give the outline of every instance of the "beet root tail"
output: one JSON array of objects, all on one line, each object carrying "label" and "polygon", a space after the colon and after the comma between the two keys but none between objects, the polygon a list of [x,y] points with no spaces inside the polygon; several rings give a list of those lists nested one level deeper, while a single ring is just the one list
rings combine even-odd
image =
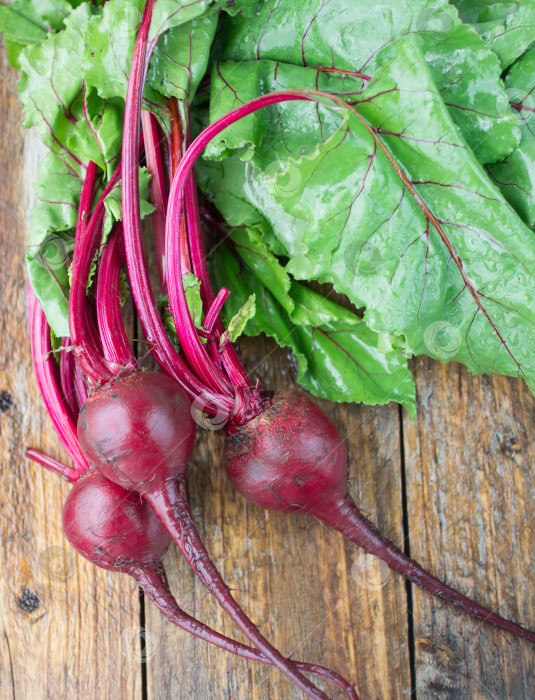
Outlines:
[{"label": "beet root tail", "polygon": [[256,648],[309,697],[318,700],[328,700],[328,696],[320,690],[298,671],[295,663],[286,658],[263,637],[235,600],[209,556],[202,542],[193,520],[182,482],[174,480],[165,482],[165,488],[153,494],[146,494],[147,499],[194,572],[208,590]]},{"label": "beet root tail", "polygon": [[[217,632],[182,610],[178,605],[169,588],[164,568],[161,563],[156,567],[133,567],[129,572],[137,582],[144,593],[156,606],[161,613],[173,624],[199,638],[223,650],[250,661],[255,661],[265,665],[274,666],[273,662],[257,650],[229,638]],[[360,700],[353,686],[340,675],[331,670],[319,665],[297,661],[293,661],[293,665],[301,672],[316,675],[332,682],[344,690],[349,700]]]},{"label": "beet root tail", "polygon": [[389,567],[434,596],[438,597],[455,606],[471,616],[535,644],[535,633],[495,613],[452,588],[430,573],[419,564],[407,556],[393,543],[381,535],[375,525],[362,515],[350,496],[346,496],[336,507],[318,516],[333,528],[339,531],[365,551],[382,559]]}]

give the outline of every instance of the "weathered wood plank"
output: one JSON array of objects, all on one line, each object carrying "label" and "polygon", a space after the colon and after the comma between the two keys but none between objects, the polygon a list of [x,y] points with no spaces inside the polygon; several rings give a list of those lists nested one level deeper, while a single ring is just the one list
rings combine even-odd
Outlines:
[{"label": "weathered wood plank", "polygon": [[[533,584],[535,549],[532,532],[535,515],[535,478],[533,472],[535,449],[534,399],[522,382],[501,377],[471,377],[464,369],[419,359],[416,372],[419,402],[419,419],[417,423],[404,420],[410,543],[412,555],[432,571],[502,614],[535,629],[535,595]],[[535,651],[528,643],[515,639],[478,622],[414,588],[414,622],[416,645],[416,675],[418,696],[426,698],[535,698]]]},{"label": "weathered wood plank", "polygon": [[[235,594],[255,622],[284,653],[294,653],[296,658],[323,663],[356,682],[362,697],[369,700],[407,696],[410,686],[407,640],[407,613],[404,584],[397,578],[373,567],[366,573],[364,560],[336,534],[300,515],[285,518],[246,504],[230,487],[221,466],[222,435],[200,431],[190,476],[190,494],[193,511],[208,548],[231,586],[244,591]],[[149,700],[210,698],[286,700],[301,697],[278,672],[244,663],[187,636],[164,622],[148,603],[145,622],[154,644],[154,653],[147,662]],[[402,513],[400,495],[400,439],[397,407],[377,408],[333,405],[323,401],[322,407],[335,420],[346,437],[355,460],[352,470],[351,491],[361,505],[393,539],[402,541]],[[166,559],[171,582],[183,606],[220,631],[244,640],[194,580],[174,550]],[[242,342],[246,365],[265,387],[280,388],[294,384],[293,366],[286,353],[263,338]],[[334,690],[333,697],[343,697]]]},{"label": "weathered wood plank", "polygon": [[[27,327],[24,257],[29,203],[25,197],[25,179],[35,176],[33,145],[21,127],[21,111],[16,94],[16,73],[8,67],[3,49],[0,56],[0,122],[2,126],[2,158],[0,162],[0,246],[2,253],[0,272],[0,390],[5,392],[0,419],[0,467],[1,471],[0,512],[0,698],[141,698],[141,670],[137,645],[132,649],[128,643],[129,628],[139,629],[139,603],[137,589],[124,577],[99,571],[73,553],[64,539],[61,527],[62,503],[70,487],[61,479],[28,462],[23,456],[24,448],[32,444],[61,459],[67,460],[41,402],[31,369],[30,342]],[[24,161],[30,164],[23,175]]]}]

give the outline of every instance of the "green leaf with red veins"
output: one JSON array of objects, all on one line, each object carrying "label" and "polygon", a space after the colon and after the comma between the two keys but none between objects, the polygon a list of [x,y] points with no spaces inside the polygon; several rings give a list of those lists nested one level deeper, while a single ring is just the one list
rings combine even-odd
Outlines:
[{"label": "green leaf with red veins", "polygon": [[84,3],[66,18],[64,30],[50,34],[38,45],[28,47],[20,54],[21,78],[19,85],[19,96],[23,104],[25,117],[24,126],[35,128],[41,139],[71,167],[79,174],[90,159],[95,161],[109,176],[117,164],[121,146],[121,132],[123,117],[123,105],[120,99],[103,100],[90,88],[84,92],[82,71],[83,53],[79,48],[83,45],[85,32],[92,14],[101,12],[89,3]]},{"label": "green leaf with red veins", "polygon": [[158,0],[154,7],[152,14],[151,26],[149,32],[149,41],[157,40],[166,32],[174,28],[208,14],[215,14],[225,2],[219,0],[215,2],[211,0]]},{"label": "green leaf with red veins", "polygon": [[49,31],[56,31],[62,28],[65,19],[73,9],[71,4],[65,0],[16,0],[8,4],[0,5],[0,32],[3,36],[8,52],[9,60],[15,67],[19,68],[18,57],[21,50],[26,46],[36,44],[44,40]]},{"label": "green leaf with red veins", "polygon": [[512,105],[511,116],[520,126],[522,134],[519,146],[502,162],[488,166],[488,172],[506,198],[528,225],[535,226],[535,45],[525,53],[511,68],[506,78],[506,90]]},{"label": "green leaf with red veins", "polygon": [[90,16],[100,10],[88,2],[73,11],[65,20],[65,29],[48,35],[41,43],[25,48],[19,56],[22,75],[19,85],[19,94],[24,106],[25,126],[32,126],[52,151],[42,163],[36,188],[39,202],[32,214],[27,262],[30,281],[51,325],[58,336],[68,335],[67,309],[69,284],[67,271],[72,249],[72,230],[75,226],[82,178],[87,162],[92,159],[109,175],[116,165],[121,146],[122,102],[117,100],[104,100],[90,89],[83,93],[81,67],[84,53],[80,51]]},{"label": "green leaf with red veins", "polygon": [[101,16],[93,18],[87,29],[84,43],[85,51],[83,66],[83,74],[87,84],[94,87],[103,99],[120,96],[125,99],[130,64],[135,40],[141,21],[144,0],[109,0],[104,6]]},{"label": "green leaf with red veins", "polygon": [[381,405],[395,400],[406,406],[411,416],[415,413],[414,383],[401,350],[391,345],[383,350],[382,336],[370,330],[358,316],[333,301],[290,279],[283,267],[261,242],[257,231],[245,227],[229,231],[234,255],[226,244],[216,247],[211,262],[211,273],[216,284],[227,287],[231,292],[223,311],[227,323],[242,309],[252,294],[255,298],[255,315],[247,322],[244,331],[247,335],[265,334],[275,339],[278,344],[291,350],[297,362],[297,379],[303,387],[318,397],[340,402],[350,401]]},{"label": "green leaf with red veins", "polygon": [[[235,156],[228,156],[221,161],[201,160],[196,163],[197,183],[204,193],[215,205],[223,215],[226,222],[233,227],[245,226],[258,230],[264,241],[268,242],[270,249],[277,255],[287,256],[293,237],[294,226],[302,224],[288,214],[274,202],[269,191],[264,184],[271,174],[272,179],[284,165],[284,161],[272,161],[275,165],[268,164],[264,170],[259,170]],[[273,206],[271,207],[272,221],[276,221],[277,238],[274,234],[269,223],[256,206],[259,201],[259,192],[262,188],[262,199],[265,203],[270,198]],[[284,272],[281,290],[282,298],[286,297],[289,287],[285,287],[286,274]],[[278,265],[270,273],[277,276]],[[254,193],[249,189],[254,180]],[[238,142],[242,145],[239,134],[236,134]],[[240,123],[245,127],[245,119]],[[230,136],[232,132],[228,131],[224,132]]]},{"label": "green leaf with red veins", "polygon": [[60,32],[48,35],[44,41],[37,45],[28,47],[22,51],[19,58],[22,75],[19,84],[19,96],[23,106],[25,127],[35,127],[37,133],[48,146],[65,160],[70,167],[78,168],[77,158],[67,144],[70,139],[75,139],[78,121],[83,118],[82,103],[82,67],[83,55],[79,48],[83,45],[85,31],[91,15],[98,10],[89,3],[84,3],[65,19],[66,28]]},{"label": "green leaf with red veins", "polygon": [[[80,118],[76,126],[74,134],[67,139],[67,146],[73,152],[84,162],[94,161],[105,173],[108,180],[119,165],[122,145],[122,131],[124,119],[124,101],[120,98],[102,99],[95,89],[87,86],[85,92],[80,98],[85,104],[85,113],[88,117]],[[77,112],[80,105],[76,105]]]},{"label": "green leaf with red veins", "polygon": [[[507,100],[500,75],[501,69],[498,59],[473,29],[460,21],[456,10],[445,0],[386,0],[376,3],[363,0],[287,0],[257,0],[253,17],[227,18],[221,36],[221,59],[236,61],[267,59],[303,66],[352,71],[374,78],[378,76],[380,51],[386,46],[394,46],[407,36],[420,37],[423,57],[447,107],[467,142],[482,163],[499,161],[517,145],[519,138],[518,128],[507,119]],[[350,94],[359,88],[360,79],[346,74],[346,89]]]},{"label": "green leaf with red veins", "polygon": [[169,97],[175,97],[180,101],[188,103],[196,91],[199,83],[205,73],[207,68],[210,49],[214,36],[217,24],[217,16],[214,12],[206,16],[185,24],[175,30],[165,33],[157,43],[150,65],[147,80],[149,85],[160,94]]},{"label": "green leaf with red veins", "polygon": [[[207,68],[211,46],[217,23],[217,14],[212,10],[205,16],[210,7],[210,2],[177,3],[170,0],[159,0],[154,9],[151,34],[157,42],[150,64],[144,95],[145,107],[159,114],[166,103],[162,96],[175,97],[181,101],[192,96]],[[94,18],[90,23],[87,31],[85,46],[84,75],[88,84],[96,88],[102,98],[126,97],[129,70],[134,44],[145,4],[144,0],[109,0],[104,7],[102,16]]]},{"label": "green leaf with red veins", "polygon": [[511,0],[503,2],[490,2],[486,0],[452,0],[452,4],[457,6],[461,19],[465,22],[472,24],[488,45],[499,57],[504,69],[513,63],[535,40],[535,0]]},{"label": "green leaf with red veins", "polygon": [[38,201],[32,212],[30,226],[30,234],[26,256],[26,260],[29,279],[38,300],[41,305],[56,336],[60,337],[69,335],[68,315],[68,299],[69,289],[68,268],[72,254],[78,206],[82,182],[75,172],[66,166],[62,159],[50,152],[42,161],[36,188]]},{"label": "green leaf with red veins", "polygon": [[[427,68],[417,41],[411,36],[384,49],[376,59],[381,69],[354,103],[358,113],[340,105],[335,112],[322,106],[286,102],[255,116],[264,133],[249,162],[244,164],[246,188],[242,194],[272,225],[273,233],[290,258],[286,269],[297,278],[330,282],[358,307],[366,306],[365,319],[371,330],[405,336],[407,351],[462,362],[474,373],[498,373],[525,378],[532,391],[535,387],[535,359],[532,350],[535,339],[535,254],[532,234],[495,188],[456,129]],[[314,71],[274,63],[257,86],[258,93],[298,86],[306,89],[314,79]],[[212,89],[220,101],[225,90],[239,103],[247,67],[219,65],[221,78],[214,77]],[[246,144],[251,142],[251,124],[239,123],[226,131],[227,144],[232,142]],[[270,174],[269,161],[276,165]],[[338,123],[333,130],[333,113]]]},{"label": "green leaf with red veins", "polygon": [[[237,15],[248,16],[254,9],[254,4],[249,0],[159,0],[153,7],[151,26],[149,32],[149,41],[158,41],[163,34],[176,27],[181,26],[193,20],[210,15],[217,15],[219,11],[223,10],[230,15]],[[131,3],[138,0],[130,0]]]}]

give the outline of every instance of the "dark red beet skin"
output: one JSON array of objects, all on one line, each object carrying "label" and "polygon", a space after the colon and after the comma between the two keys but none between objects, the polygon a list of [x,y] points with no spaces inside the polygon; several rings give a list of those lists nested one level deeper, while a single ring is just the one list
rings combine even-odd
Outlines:
[{"label": "dark red beet skin", "polygon": [[158,565],[171,541],[170,536],[153,512],[149,504],[137,495],[124,489],[105,478],[96,470],[91,470],[82,477],[71,490],[65,502],[63,510],[63,528],[70,543],[80,554],[100,567],[113,571],[123,570],[128,572],[131,566],[150,565]]},{"label": "dark red beet skin", "polygon": [[78,422],[78,437],[83,452],[91,463],[97,465],[103,474],[130,491],[134,486],[139,494],[148,490],[156,475],[160,477],[164,468],[169,477],[185,474],[195,441],[195,423],[191,415],[190,404],[186,394],[176,382],[162,374],[154,372],[135,372],[125,377],[117,378],[101,388],[89,398],[80,411]]},{"label": "dark red beet skin", "polygon": [[299,511],[314,515],[342,533],[364,550],[381,558],[394,570],[434,595],[458,607],[474,617],[535,643],[535,633],[489,610],[445,584],[403,553],[395,544],[382,537],[375,526],[363,516],[347,492],[348,456],[344,440],[336,428],[316,405],[303,392],[291,391],[275,395],[264,412],[242,427],[233,426],[228,429],[225,444],[225,466],[228,476],[239,493],[257,505],[287,512]]},{"label": "dark red beet skin", "polygon": [[243,427],[229,426],[225,446],[225,467],[231,482],[244,497],[263,507],[289,512],[303,510],[319,512],[345,496],[348,473],[348,455],[345,443],[338,430],[318,407],[303,392],[285,391],[274,395],[263,412]]}]

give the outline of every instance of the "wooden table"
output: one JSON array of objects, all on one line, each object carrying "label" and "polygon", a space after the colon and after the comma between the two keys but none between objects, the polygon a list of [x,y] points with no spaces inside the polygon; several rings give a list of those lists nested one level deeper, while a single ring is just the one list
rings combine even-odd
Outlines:
[{"label": "wooden table", "polygon": [[[2,148],[0,183],[0,228],[2,259],[0,270],[0,444],[2,487],[0,499],[1,567],[0,580],[0,698],[206,700],[223,698],[284,700],[301,697],[278,673],[229,657],[169,625],[141,596],[130,578],[98,570],[70,551],[61,530],[61,507],[70,486],[23,458],[24,447],[34,445],[58,458],[67,460],[39,398],[31,370],[25,294],[24,247],[27,236],[29,199],[37,159],[34,144],[21,127],[21,110],[16,97],[16,73],[0,57]],[[299,516],[284,518],[247,505],[229,486],[221,469],[221,435],[201,432],[189,480],[192,506],[207,546],[242,604],[261,628],[285,653],[332,667],[355,681],[363,700],[407,697],[414,691],[419,698],[535,699],[535,651],[527,644],[474,621],[409,585],[318,523]],[[461,367],[418,358],[414,363],[418,395],[418,420],[414,423],[395,405],[380,407],[321,404],[347,437],[352,456],[351,493],[382,531],[438,575],[502,613],[535,628],[535,591],[532,578],[535,555],[534,399],[521,381],[495,377],[472,378]],[[241,638],[172,550],[165,559],[174,589],[184,607],[224,633]],[[266,386],[286,387],[295,383],[294,365],[288,355],[263,338],[241,344],[247,368]]]}]

